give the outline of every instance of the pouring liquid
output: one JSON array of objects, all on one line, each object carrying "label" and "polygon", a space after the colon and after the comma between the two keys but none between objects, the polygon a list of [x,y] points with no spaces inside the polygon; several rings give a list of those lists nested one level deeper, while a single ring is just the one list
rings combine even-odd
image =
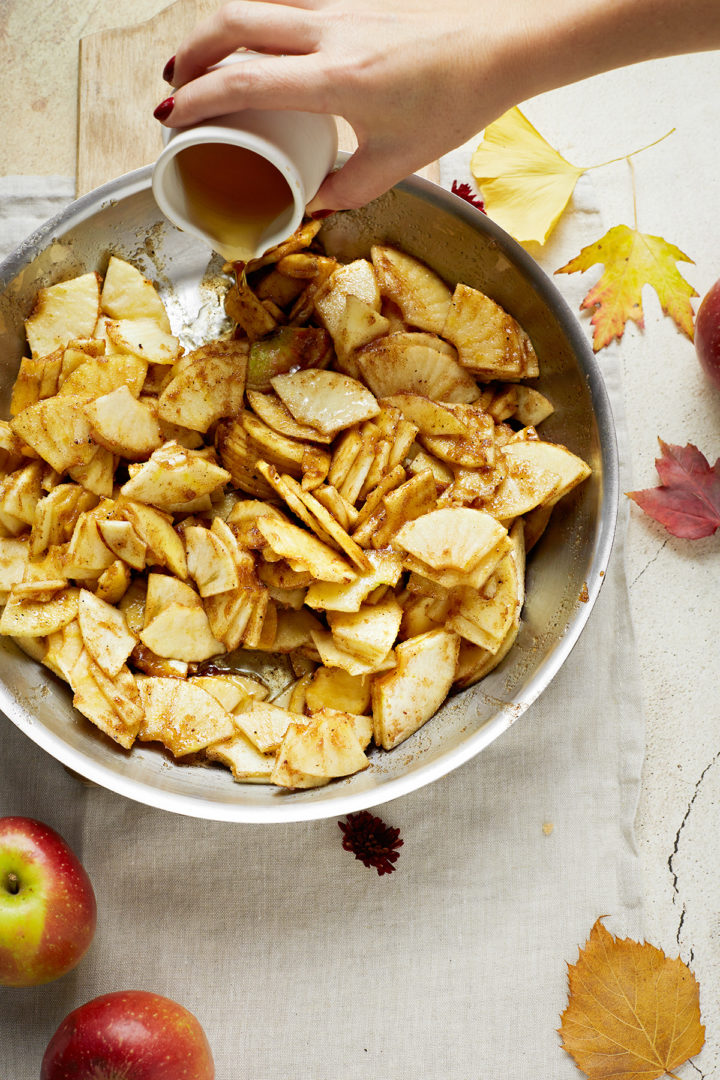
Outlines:
[{"label": "pouring liquid", "polygon": [[221,143],[202,143],[185,148],[178,153],[175,163],[184,193],[187,218],[212,239],[214,249],[229,262],[244,264],[259,255],[262,237],[272,223],[287,211],[288,217],[294,200],[288,183],[277,168],[265,158],[247,148]]}]

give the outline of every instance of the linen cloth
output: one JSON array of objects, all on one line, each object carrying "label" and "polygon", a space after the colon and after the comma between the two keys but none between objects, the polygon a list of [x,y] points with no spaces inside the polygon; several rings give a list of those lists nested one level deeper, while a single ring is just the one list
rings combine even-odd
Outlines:
[{"label": "linen cloth", "polygon": [[[431,1080],[572,1080],[579,1074],[555,1033],[567,999],[566,962],[573,963],[597,916],[605,915],[612,932],[635,937],[642,933],[642,892],[633,823],[639,790],[644,734],[638,677],[623,562],[626,509],[622,504],[613,556],[600,597],[579,642],[552,684],[512,728],[471,762],[437,782],[380,808],[378,813],[405,838],[395,874],[380,878],[343,850],[337,820],[264,826],[199,821],[144,807],[109,792],[83,785],[0,715],[0,813],[38,816],[61,832],[84,861],[98,894],[99,922],[92,948],[75,971],[44,988],[0,990],[1,1080],[36,1080],[44,1047],[65,1013],[98,994],[131,987],[152,990],[179,1000],[197,1015],[208,1035],[220,1080],[404,1080],[411,1076]],[[71,198],[69,179],[21,177],[0,179],[0,256]],[[531,251],[551,271],[604,231],[589,179],[581,179],[572,205],[545,249]],[[621,462],[626,460],[619,351],[607,349],[601,360],[617,423]],[[469,180],[467,154],[459,151],[442,162],[444,184]],[[576,310],[583,285],[565,276],[555,281]]]}]

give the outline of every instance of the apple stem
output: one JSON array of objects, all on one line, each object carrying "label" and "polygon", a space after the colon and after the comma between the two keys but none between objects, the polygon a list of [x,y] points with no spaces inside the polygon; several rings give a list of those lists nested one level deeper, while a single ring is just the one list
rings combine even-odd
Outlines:
[{"label": "apple stem", "polygon": [[8,892],[15,895],[20,891],[20,881],[18,875],[14,871],[10,871],[6,874],[5,885]]}]

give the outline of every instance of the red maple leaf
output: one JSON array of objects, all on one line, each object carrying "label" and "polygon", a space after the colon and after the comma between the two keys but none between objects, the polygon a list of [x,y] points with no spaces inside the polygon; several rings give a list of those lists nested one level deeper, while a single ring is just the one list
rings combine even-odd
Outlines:
[{"label": "red maple leaf", "polygon": [[659,439],[662,456],[654,461],[661,483],[659,487],[626,493],[643,511],[663,525],[672,535],[686,539],[696,539],[712,535],[720,526],[720,457],[712,468],[703,454],[692,443],[682,447],[665,443]]},{"label": "red maple leaf", "polygon": [[454,180],[452,183],[451,192],[467,201],[476,208],[485,213],[484,202],[474,194],[469,184]]}]

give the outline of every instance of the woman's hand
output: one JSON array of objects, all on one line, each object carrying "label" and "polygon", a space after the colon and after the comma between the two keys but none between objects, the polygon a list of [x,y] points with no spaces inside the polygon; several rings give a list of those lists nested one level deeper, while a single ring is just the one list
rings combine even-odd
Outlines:
[{"label": "woman's hand", "polygon": [[[496,0],[233,0],[195,28],[178,49],[169,79],[177,90],[155,113],[168,126],[180,126],[245,108],[288,109],[332,114],[346,118],[356,133],[359,148],[343,168],[326,179],[310,207],[313,212],[362,206],[398,181],[470,138],[511,106],[534,94],[619,66],[654,57],[720,47],[720,3],[716,0],[686,0],[680,17],[677,0],[510,0],[499,6]],[[242,47],[267,55],[209,72],[208,68]]]},{"label": "woman's hand", "polygon": [[[360,146],[349,162],[324,182],[310,209],[341,209],[363,205],[398,181],[466,140],[524,95],[518,62],[508,62],[522,52],[525,31],[518,3],[500,33],[495,4],[477,0],[236,0],[196,27],[178,49],[171,80],[175,88],[172,111],[163,121],[170,126],[179,126],[244,108],[292,109],[343,116],[354,129]],[[207,69],[240,47],[269,54],[208,73]]]}]

